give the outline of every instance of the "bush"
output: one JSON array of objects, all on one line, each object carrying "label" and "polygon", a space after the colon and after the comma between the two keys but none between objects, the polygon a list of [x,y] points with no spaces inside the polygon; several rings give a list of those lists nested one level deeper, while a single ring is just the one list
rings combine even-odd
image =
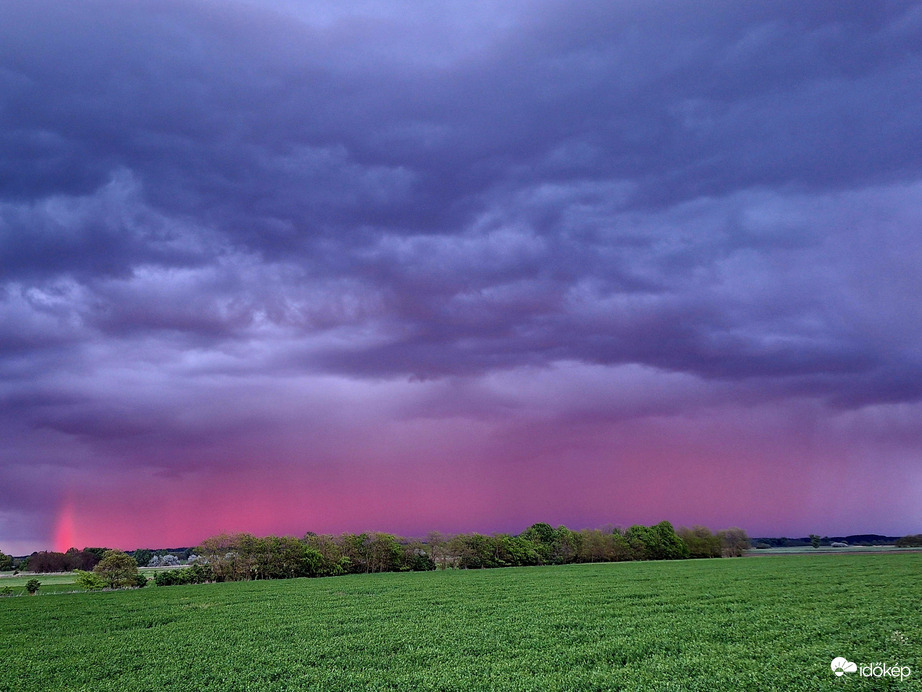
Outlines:
[{"label": "bush", "polygon": [[100,590],[106,587],[106,582],[102,577],[92,572],[77,570],[76,571],[77,576],[75,582],[78,587],[88,590]]},{"label": "bush", "polygon": [[187,568],[163,571],[156,574],[153,580],[157,586],[165,586],[189,584],[198,584],[211,582],[215,581],[215,575],[212,569],[209,565],[194,565]]},{"label": "bush", "polygon": [[26,589],[30,595],[35,595],[40,588],[41,584],[37,579],[31,579],[25,585]]}]

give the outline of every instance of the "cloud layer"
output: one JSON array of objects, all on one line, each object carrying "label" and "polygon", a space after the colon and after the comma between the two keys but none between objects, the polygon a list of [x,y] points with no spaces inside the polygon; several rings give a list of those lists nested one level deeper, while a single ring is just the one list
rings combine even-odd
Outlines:
[{"label": "cloud layer", "polygon": [[[193,542],[216,530],[519,530],[535,519],[591,525],[660,520],[743,525],[755,532],[911,531],[922,521],[922,441],[913,424],[922,408],[922,156],[921,11],[914,3],[787,3],[732,7],[718,2],[683,10],[670,3],[465,3],[429,8],[394,1],[310,7],[298,3],[88,2],[73,7],[50,1],[6,3],[0,10],[0,523],[0,539],[25,551],[47,543],[64,505],[72,507],[77,542]],[[842,478],[874,479],[841,497]]]}]

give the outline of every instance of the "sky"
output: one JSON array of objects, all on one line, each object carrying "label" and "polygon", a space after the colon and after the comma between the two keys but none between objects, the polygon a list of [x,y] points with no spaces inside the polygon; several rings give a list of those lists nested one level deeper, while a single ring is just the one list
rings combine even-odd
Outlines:
[{"label": "sky", "polygon": [[740,526],[756,537],[922,532],[922,18],[922,5],[894,0],[741,2],[447,1],[141,0],[6,0],[0,4],[0,550],[9,553],[99,545],[122,548],[188,546],[220,531],[289,534],[375,530],[420,537],[430,531],[519,532],[538,520],[578,528],[669,521],[676,525]]}]

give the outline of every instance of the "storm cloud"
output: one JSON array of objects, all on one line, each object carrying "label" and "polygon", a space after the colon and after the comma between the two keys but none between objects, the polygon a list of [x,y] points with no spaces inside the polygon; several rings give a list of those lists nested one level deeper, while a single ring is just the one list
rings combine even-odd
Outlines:
[{"label": "storm cloud", "polygon": [[[146,498],[152,521],[183,504],[206,503],[215,521],[165,532],[169,540],[194,543],[208,529],[517,530],[534,520],[585,522],[659,520],[738,523],[758,532],[916,531],[922,504],[922,444],[911,423],[922,410],[922,301],[922,9],[907,2],[647,3],[360,3],[60,2],[13,0],[0,7],[0,540],[24,549],[44,545],[65,497],[76,506],[78,540],[124,544],[158,540],[157,533],[104,531],[125,495]],[[891,505],[857,492],[843,507],[806,489],[844,472],[869,475],[896,494]],[[759,495],[754,489],[793,472],[803,481],[788,493]]]}]

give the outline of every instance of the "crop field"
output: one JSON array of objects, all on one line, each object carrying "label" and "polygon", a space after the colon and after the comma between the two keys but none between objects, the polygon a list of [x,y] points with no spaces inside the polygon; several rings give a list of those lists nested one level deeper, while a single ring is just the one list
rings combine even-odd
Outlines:
[{"label": "crop field", "polygon": [[[127,591],[0,598],[0,690],[358,690],[713,690],[922,689],[922,553],[901,554],[792,556],[769,560],[737,559],[649,562],[372,575],[149,588]],[[839,655],[859,664],[907,665],[913,673],[906,679],[834,676],[829,663]]]}]

